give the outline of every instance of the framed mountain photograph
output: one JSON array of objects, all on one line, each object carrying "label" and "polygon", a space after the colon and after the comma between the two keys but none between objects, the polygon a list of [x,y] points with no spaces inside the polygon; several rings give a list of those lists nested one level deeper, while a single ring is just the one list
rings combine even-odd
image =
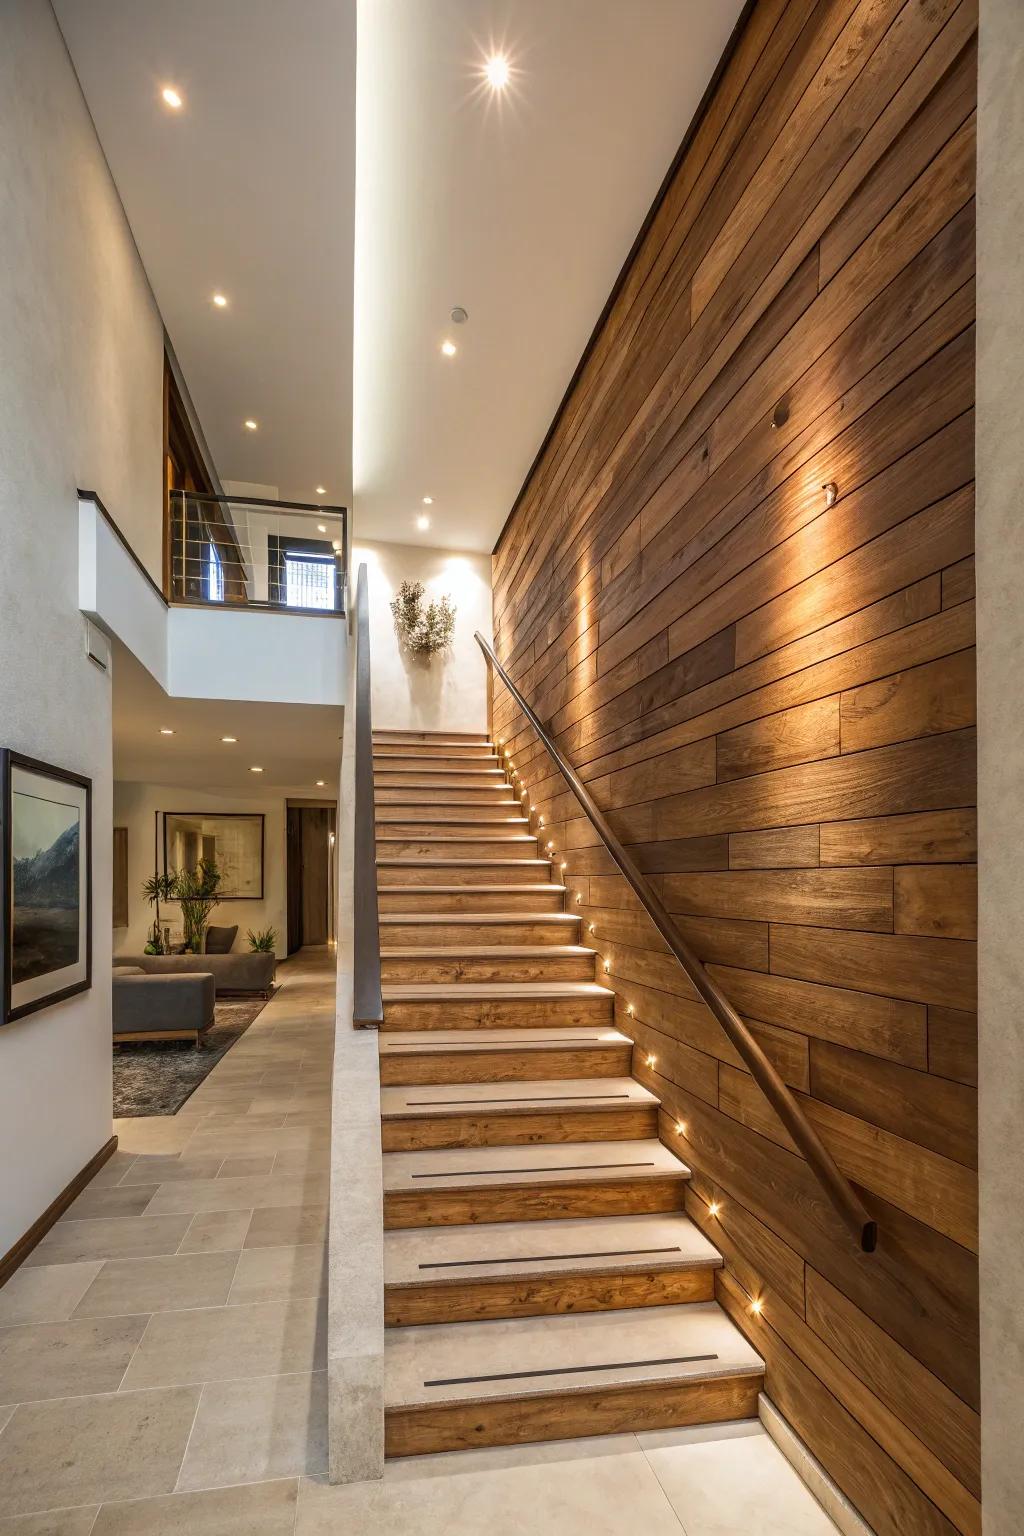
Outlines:
[{"label": "framed mountain photograph", "polygon": [[91,987],[91,780],[5,749],[0,750],[0,916],[1,1022],[6,1024]]}]

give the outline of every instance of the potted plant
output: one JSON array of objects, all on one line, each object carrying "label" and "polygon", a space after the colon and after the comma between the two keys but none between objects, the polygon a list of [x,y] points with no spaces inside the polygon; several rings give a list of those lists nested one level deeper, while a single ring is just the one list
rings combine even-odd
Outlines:
[{"label": "potted plant", "polygon": [[250,952],[274,954],[277,940],[276,930],[272,927],[261,930],[248,930],[247,936]]},{"label": "potted plant", "polygon": [[200,955],[203,951],[205,932],[211,912],[220,903],[216,892],[221,880],[219,869],[213,860],[201,858],[193,869],[177,871],[172,879],[172,896],[180,905],[184,934],[185,951]]},{"label": "potted plant", "polygon": [[161,934],[160,911],[160,900],[167,901],[173,899],[174,876],[170,874],[156,872],[142,884],[142,893],[150,905],[155,907],[155,916],[145,948],[146,954],[160,954],[164,952],[164,942]]}]

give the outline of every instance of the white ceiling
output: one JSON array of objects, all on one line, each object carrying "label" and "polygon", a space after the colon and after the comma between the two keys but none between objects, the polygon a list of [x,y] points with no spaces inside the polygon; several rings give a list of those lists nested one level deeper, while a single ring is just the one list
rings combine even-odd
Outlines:
[{"label": "white ceiling", "polygon": [[[346,505],[351,495],[351,374],[356,0],[54,0],[55,9],[165,323],[222,479],[273,484],[285,498],[316,502],[315,486],[325,486],[328,501]],[[185,106],[174,114],[159,99],[168,82],[181,92]],[[223,311],[211,304],[218,289],[231,300]],[[254,435],[241,425],[249,416],[260,424]]]},{"label": "white ceiling", "polygon": [[[704,93],[742,7],[737,0],[360,0],[359,13],[354,468],[359,536],[408,541],[424,495],[433,495],[431,542],[446,547],[491,550],[630,247]],[[516,73],[501,98],[481,86],[480,65],[490,50],[504,51]],[[448,317],[454,304],[469,310],[469,324],[452,327]],[[449,361],[438,348],[449,334],[461,350]]]},{"label": "white ceiling", "polygon": [[[358,536],[478,550],[491,549],[631,244],[703,94],[741,9],[740,0],[258,0],[53,0],[157,298],[222,478],[278,486],[284,498],[349,500],[353,453]],[[499,97],[484,87],[479,67],[490,51],[504,51],[514,69],[511,84]],[[182,90],[184,110],[170,114],[158,96],[168,81]],[[425,495],[434,497],[429,533],[413,528]],[[468,325],[451,326],[453,305],[469,310]],[[460,349],[450,361],[438,349],[448,334]],[[209,302],[218,288],[232,300],[223,312]],[[261,424],[256,435],[243,431],[247,415]]]},{"label": "white ceiling", "polygon": [[[337,793],[343,709],[324,706],[171,698],[122,644],[114,641],[113,684],[113,763],[115,779],[197,789],[230,791],[240,797],[283,793],[295,797],[334,799]],[[221,736],[236,735],[238,744],[223,744]],[[263,768],[263,774],[250,773],[252,764]],[[160,735],[162,727],[172,729],[173,736]],[[325,780],[325,788],[317,788],[317,779]]]}]

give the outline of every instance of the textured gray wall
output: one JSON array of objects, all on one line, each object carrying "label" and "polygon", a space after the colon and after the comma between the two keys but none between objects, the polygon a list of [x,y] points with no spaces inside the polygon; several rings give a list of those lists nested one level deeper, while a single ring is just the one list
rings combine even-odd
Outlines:
[{"label": "textured gray wall", "polygon": [[157,576],[161,559],[162,325],[48,0],[4,0],[0,10],[0,222],[3,250],[0,298],[0,744],[92,776],[94,789],[94,985],[91,991],[0,1030],[0,1255],[14,1243],[109,1137],[111,1130],[110,954],[111,950],[111,728],[109,680],[86,659],[78,602],[77,485],[97,491]]},{"label": "textured gray wall", "polygon": [[980,1026],[983,1517],[985,1536],[1015,1536],[1024,1521],[1024,1460],[1019,1443],[1024,1385],[1024,1312],[1021,1305],[1021,1271],[1024,1266],[1024,670],[1024,0],[980,0],[980,36],[978,208],[978,335],[977,514],[980,868]]}]

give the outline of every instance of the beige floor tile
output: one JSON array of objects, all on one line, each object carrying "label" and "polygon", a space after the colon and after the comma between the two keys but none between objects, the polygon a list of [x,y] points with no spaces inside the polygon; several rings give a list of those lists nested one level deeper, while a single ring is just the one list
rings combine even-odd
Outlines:
[{"label": "beige floor tile", "polygon": [[600,1443],[578,1442],[556,1447],[529,1447],[501,1454],[481,1452],[387,1464],[383,1481],[332,1487],[322,1480],[304,1479],[300,1484],[295,1536],[336,1536],[345,1531],[368,1536],[401,1531],[404,1536],[580,1536],[619,1536],[640,1530],[646,1536],[682,1536],[682,1528],[642,1453],[628,1437],[616,1437],[615,1445],[632,1444],[633,1449],[606,1453]]},{"label": "beige floor tile", "polygon": [[138,1500],[128,1503],[106,1504],[101,1508],[92,1536],[292,1536],[295,1516],[297,1482],[292,1479],[193,1493],[179,1493],[165,1497]]},{"label": "beige floor tile", "polygon": [[326,1246],[320,1243],[300,1246],[258,1247],[244,1249],[240,1255],[228,1299],[230,1304],[245,1304],[299,1297],[314,1297],[326,1293]]},{"label": "beige floor tile", "polygon": [[235,1252],[213,1252],[135,1259],[110,1260],[104,1265],[75,1310],[75,1318],[116,1316],[222,1305],[226,1303],[238,1260]]},{"label": "beige floor tile", "polygon": [[134,1117],[114,1121],[114,1130],[119,1140],[119,1150],[134,1153],[140,1152],[173,1154],[181,1152],[195,1130],[195,1121],[184,1115],[180,1117]]},{"label": "beige floor tile", "polygon": [[0,1433],[12,1416],[17,1405],[13,1404],[9,1405],[0,1405]]},{"label": "beige floor tile", "polygon": [[276,1375],[321,1369],[325,1362],[325,1309],[321,1301],[311,1298],[297,1298],[287,1301],[155,1314],[124,1380],[124,1389],[227,1380],[248,1376]]},{"label": "beige floor tile", "polygon": [[77,1264],[59,1264],[18,1269],[0,1290],[0,1328],[21,1324],[67,1320],[101,1269],[101,1261],[90,1261]]},{"label": "beige floor tile", "polygon": [[98,1187],[90,1185],[73,1201],[66,1214],[61,1218],[61,1222],[101,1218],[125,1218],[141,1216],[157,1191],[158,1185],[133,1185],[128,1186]]},{"label": "beige floor tile", "polygon": [[0,1401],[20,1403],[36,1400],[116,1391],[145,1330],[148,1318],[119,1316],[114,1318],[74,1319],[65,1322],[28,1324],[0,1330]]},{"label": "beige floor tile", "polygon": [[124,1176],[130,1169],[135,1160],[135,1153],[124,1151],[119,1148],[103,1165],[90,1182],[90,1188],[106,1187],[119,1184]]},{"label": "beige floor tile", "polygon": [[308,1245],[326,1240],[328,1225],[328,1208],[326,1203],[254,1210],[244,1244],[245,1249],[269,1247]]},{"label": "beige floor tile", "polygon": [[151,1214],[194,1213],[204,1210],[258,1208],[308,1204],[318,1200],[326,1200],[329,1190],[329,1175],[324,1172],[299,1175],[270,1175],[174,1182],[160,1186],[152,1198],[149,1209]]},{"label": "beige floor tile", "polygon": [[262,1156],[230,1157],[225,1159],[218,1173],[218,1177],[223,1178],[265,1176],[274,1172],[275,1156],[271,1154]]},{"label": "beige floor tile", "polygon": [[252,1214],[251,1210],[221,1211],[199,1213],[191,1219],[178,1249],[178,1253],[184,1253],[219,1251],[232,1252],[239,1250],[244,1242]]},{"label": "beige floor tile", "polygon": [[98,1513],[98,1505],[87,1505],[37,1514],[21,1515],[0,1519],[0,1536],[90,1536]]},{"label": "beige floor tile", "polygon": [[836,1536],[835,1526],[759,1423],[754,1423],[646,1433],[637,1437],[660,1483],[689,1536]]},{"label": "beige floor tile", "polygon": [[122,1179],[120,1187],[127,1188],[136,1184],[157,1185],[166,1182],[187,1179],[215,1178],[223,1160],[217,1156],[201,1157],[191,1157],[183,1154],[177,1155],[141,1153],[134,1158],[132,1167]]},{"label": "beige floor tile", "polygon": [[328,1147],[314,1147],[298,1150],[283,1151],[276,1154],[273,1169],[274,1177],[286,1175],[319,1175],[328,1172],[330,1155]]},{"label": "beige floor tile", "polygon": [[188,1215],[59,1221],[25,1260],[25,1266],[63,1264],[98,1258],[135,1257],[175,1252],[189,1225]]},{"label": "beige floor tile", "polygon": [[191,1386],[153,1392],[114,1393],[21,1405],[0,1437],[0,1515],[11,1515],[119,1499],[146,1497],[173,1489],[198,1404],[199,1388]]},{"label": "beige floor tile", "polygon": [[312,1475],[327,1471],[327,1414],[326,1371],[209,1384],[204,1387],[194,1429],[178,1481],[179,1491],[254,1482],[306,1473]]}]

